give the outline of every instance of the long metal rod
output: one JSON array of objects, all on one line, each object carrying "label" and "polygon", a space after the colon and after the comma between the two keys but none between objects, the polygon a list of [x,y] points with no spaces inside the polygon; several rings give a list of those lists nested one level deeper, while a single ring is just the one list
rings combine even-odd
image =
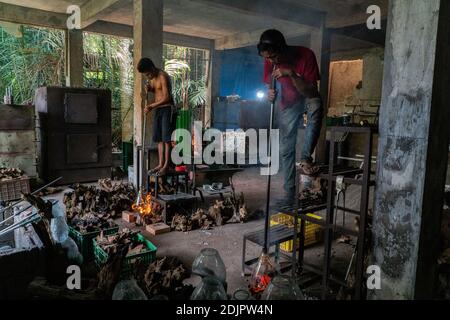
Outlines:
[{"label": "long metal rod", "polygon": [[147,181],[147,170],[145,161],[145,157],[146,151],[145,153],[146,143],[145,145],[146,140],[146,136],[147,118],[147,114],[144,113],[143,123],[142,140],[141,161],[141,168],[142,166],[140,181],[141,190],[145,190],[146,189]]},{"label": "long metal rod", "polygon": [[39,221],[42,217],[37,213],[36,213],[27,217],[23,220],[16,223],[0,231],[0,236],[3,236],[17,229],[28,225],[34,222]]},{"label": "long metal rod", "polygon": [[[48,184],[38,189],[31,193],[31,195],[34,195],[39,192],[43,190],[44,190],[62,179],[64,177],[59,177]],[[13,207],[23,202],[23,200],[19,200],[15,202],[10,204],[10,205],[0,210],[0,214]]]},{"label": "long metal rod", "polygon": [[364,251],[366,243],[366,235],[369,195],[369,189],[371,169],[371,164],[370,160],[372,156],[373,134],[371,130],[366,136],[364,160],[364,166],[363,181],[361,193],[360,212],[361,212],[360,217],[359,234],[357,246],[356,275],[356,288],[355,297],[357,301],[365,298],[363,283],[364,273]]},{"label": "long metal rod", "polygon": [[[275,99],[271,103],[270,126],[269,132],[268,153],[269,157],[268,166],[267,190],[266,197],[266,212],[265,221],[264,238],[264,242],[263,253],[267,254],[269,251],[269,238],[268,240],[270,225],[269,227],[270,219],[270,209],[271,187],[271,171],[272,149],[271,140],[274,121]],[[271,88],[276,91],[276,80],[277,79],[273,78]],[[275,71],[275,65],[274,68]]]},{"label": "long metal rod", "polygon": [[[338,156],[339,161],[340,160],[343,160],[359,162],[364,162],[364,159],[362,158],[354,158],[350,157]],[[377,163],[377,160],[372,160],[372,163],[375,164]]]},{"label": "long metal rod", "polygon": [[[298,224],[299,212],[299,192],[300,188],[299,183],[299,173],[296,166],[295,169],[295,178],[296,184],[295,182],[294,216],[293,214],[294,222],[293,247],[292,260],[292,276],[295,280],[298,272],[297,267],[300,264],[297,264],[297,250],[299,245],[297,241],[298,241],[298,230],[299,222]],[[300,238],[302,239],[304,238],[303,231],[304,230],[300,230]],[[304,224],[299,226],[304,228]],[[300,258],[300,252],[299,255]],[[303,241],[305,240],[300,240]]]},{"label": "long metal rod", "polygon": [[[0,231],[0,236],[3,236],[19,228],[24,227],[35,222],[40,220],[43,217],[38,213],[40,212],[36,212],[24,218],[24,219],[13,224]],[[25,209],[23,209],[19,212],[15,213],[13,217],[17,216],[21,213],[34,206],[30,206]],[[56,200],[53,201],[51,201],[52,205],[54,205],[59,202]]]},{"label": "long metal rod", "polygon": [[326,223],[327,229],[325,230],[324,251],[324,260],[323,262],[324,266],[322,278],[322,299],[327,301],[328,293],[328,287],[330,271],[331,255],[332,243],[333,239],[334,205],[334,182],[333,178],[334,174],[334,159],[335,147],[334,140],[335,142],[336,133],[332,127],[330,134],[330,145],[329,166],[328,179],[327,202]]},{"label": "long metal rod", "polygon": [[4,224],[8,221],[19,215],[29,209],[33,207],[31,206],[32,205],[28,206],[15,213],[6,219],[4,219],[4,220],[0,222],[0,226]]}]

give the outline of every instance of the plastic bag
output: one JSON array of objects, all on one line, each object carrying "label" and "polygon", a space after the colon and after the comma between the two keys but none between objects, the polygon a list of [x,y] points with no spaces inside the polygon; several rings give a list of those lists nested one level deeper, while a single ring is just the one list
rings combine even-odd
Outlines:
[{"label": "plastic bag", "polygon": [[70,260],[75,262],[79,265],[82,265],[83,261],[83,257],[80,253],[76,244],[73,239],[69,238],[65,239],[67,240],[61,244],[62,247],[67,250],[67,256]]},{"label": "plastic bag", "polygon": [[145,294],[142,290],[137,284],[136,280],[134,279],[130,279],[128,280],[124,280],[119,282],[116,286],[113,293],[112,300],[148,300]]},{"label": "plastic bag", "polygon": [[51,233],[53,238],[56,242],[61,244],[65,242],[69,237],[69,229],[66,221],[65,212],[61,205],[59,201],[53,205],[52,211],[53,219],[51,220],[50,227]]}]

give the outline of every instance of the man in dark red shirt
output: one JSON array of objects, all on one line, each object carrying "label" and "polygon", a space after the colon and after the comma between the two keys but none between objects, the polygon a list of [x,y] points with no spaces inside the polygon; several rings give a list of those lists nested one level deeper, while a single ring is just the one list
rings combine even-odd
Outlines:
[{"label": "man in dark red shirt", "polygon": [[[283,162],[284,186],[286,197],[279,202],[279,206],[292,206],[295,198],[295,160],[298,129],[303,122],[303,114],[307,113],[307,126],[305,132],[304,144],[302,149],[300,166],[304,174],[311,175],[317,173],[318,169],[314,164],[312,156],[319,138],[322,124],[323,112],[322,101],[318,89],[318,82],[320,78],[319,69],[315,55],[310,49],[298,46],[288,46],[282,33],[277,30],[268,30],[262,34],[258,48],[259,54],[265,58],[264,75],[264,82],[269,85],[268,97],[270,101],[274,101],[280,96],[279,104],[281,111],[280,121],[281,137],[281,149]],[[275,90],[270,86],[272,79],[276,79],[280,90]]]}]

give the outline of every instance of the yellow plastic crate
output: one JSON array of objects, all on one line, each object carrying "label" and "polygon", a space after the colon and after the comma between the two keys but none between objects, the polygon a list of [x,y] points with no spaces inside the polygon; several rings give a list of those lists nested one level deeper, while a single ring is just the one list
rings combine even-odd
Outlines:
[{"label": "yellow plastic crate", "polygon": [[[305,228],[305,247],[307,247],[318,243],[323,240],[323,230],[321,226],[310,222],[306,221]],[[277,225],[284,224],[292,228],[294,227],[294,218],[289,215],[281,213],[272,216],[270,221],[271,226]],[[287,252],[293,252],[293,239],[280,244],[280,249]],[[316,219],[322,220],[323,219],[319,216],[311,213],[306,215]],[[300,230],[301,219],[298,219],[298,230]],[[298,241],[297,249],[299,244],[300,239]]]}]

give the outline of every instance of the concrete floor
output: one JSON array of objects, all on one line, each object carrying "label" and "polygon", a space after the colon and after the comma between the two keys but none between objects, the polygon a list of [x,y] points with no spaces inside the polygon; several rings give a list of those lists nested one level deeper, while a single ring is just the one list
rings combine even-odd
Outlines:
[{"label": "concrete floor", "polygon": [[[242,276],[242,256],[243,234],[262,229],[264,225],[264,218],[262,214],[254,220],[243,224],[229,224],[206,231],[197,230],[185,233],[181,232],[174,232],[154,237],[141,228],[142,233],[158,247],[158,256],[177,256],[186,266],[190,267],[195,258],[203,248],[214,248],[218,250],[225,264],[227,271],[228,293],[232,293],[239,288],[247,288],[247,278]],[[259,168],[248,168],[232,177],[237,192],[243,192],[249,209],[253,211],[258,210],[264,212],[265,206],[267,177],[259,175]],[[340,244],[336,242],[333,251],[333,268],[338,276],[344,277],[353,249],[352,245],[346,244]],[[304,260],[320,268],[323,260],[323,246],[321,244],[307,249]],[[272,179],[272,200],[282,195],[282,176],[278,175]],[[354,209],[359,203],[358,188],[350,188],[347,193],[347,204]],[[247,258],[258,257],[261,253],[261,248],[248,242],[247,247]],[[352,227],[354,220],[349,217],[345,220],[347,227]],[[196,284],[201,280],[194,276],[186,282]],[[123,228],[132,226],[120,221]],[[338,222],[343,221],[339,215]],[[324,212],[318,214],[324,216]],[[353,238],[352,244],[356,242]]]},{"label": "concrete floor", "polygon": [[[143,228],[139,228],[144,235],[158,247],[157,256],[177,256],[189,269],[193,261],[203,248],[214,248],[218,250],[225,264],[227,272],[228,293],[232,294],[237,288],[247,288],[247,279],[242,276],[242,255],[243,235],[248,232],[262,229],[264,224],[264,216],[260,213],[255,220],[242,224],[230,224],[207,231],[197,230],[185,233],[181,232],[173,232],[155,237],[148,233]],[[258,168],[248,168],[232,177],[237,193],[243,191],[249,211],[265,211],[266,189],[267,177],[261,176]],[[333,250],[333,269],[337,275],[344,276],[353,248],[351,244],[342,244],[336,243]],[[319,244],[306,250],[305,261],[320,268],[323,264],[323,246]],[[347,206],[355,208],[359,203],[358,190],[356,186],[347,190]],[[275,199],[282,194],[282,178],[279,174],[272,179],[272,199]],[[247,258],[259,257],[261,248],[248,242],[247,249]],[[195,285],[201,280],[194,276],[185,282]],[[121,220],[117,220],[121,227],[137,228],[133,225],[128,224]],[[50,195],[49,198],[62,200],[62,194]],[[353,219],[349,217],[346,222],[347,227],[353,227]],[[324,215],[324,211],[318,215]],[[338,221],[342,221],[339,216]],[[355,243],[354,238],[351,243]]]}]

